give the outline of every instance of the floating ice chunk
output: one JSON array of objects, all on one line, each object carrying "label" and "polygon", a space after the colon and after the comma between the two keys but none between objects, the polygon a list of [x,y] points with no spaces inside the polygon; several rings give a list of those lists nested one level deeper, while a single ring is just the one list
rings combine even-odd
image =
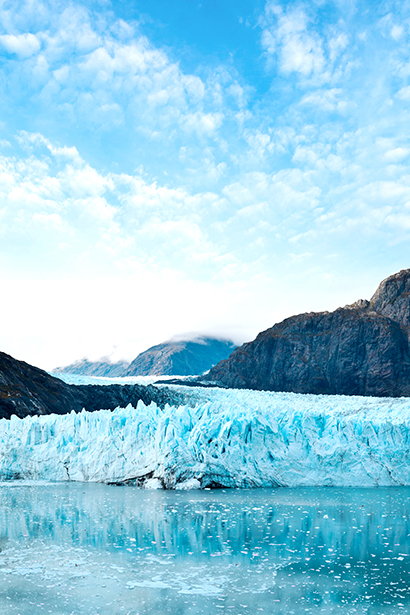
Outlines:
[{"label": "floating ice chunk", "polygon": [[185,481],[176,484],[175,489],[178,490],[192,490],[199,489],[201,488],[201,484],[199,480],[195,478],[192,478]]},{"label": "floating ice chunk", "polygon": [[151,478],[147,480],[144,485],[144,488],[149,489],[162,489],[163,487],[162,483],[161,482],[158,478]]}]

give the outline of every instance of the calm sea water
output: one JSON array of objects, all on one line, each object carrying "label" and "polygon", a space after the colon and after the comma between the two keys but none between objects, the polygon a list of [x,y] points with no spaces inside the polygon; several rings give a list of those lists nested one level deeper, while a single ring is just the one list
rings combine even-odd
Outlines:
[{"label": "calm sea water", "polygon": [[0,613],[26,615],[49,613],[56,615],[112,615],[123,614],[233,615],[335,613],[340,614],[393,615],[410,612],[410,488],[356,489],[319,488],[234,491],[225,490],[180,492],[146,491],[137,488],[75,483],[30,486],[14,483],[0,486]]}]

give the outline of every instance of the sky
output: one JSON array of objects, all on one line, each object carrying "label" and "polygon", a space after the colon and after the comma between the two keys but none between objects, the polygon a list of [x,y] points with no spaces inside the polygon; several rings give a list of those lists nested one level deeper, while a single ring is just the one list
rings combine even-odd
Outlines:
[{"label": "sky", "polygon": [[383,278],[410,265],[410,2],[345,0],[276,1],[272,0],[86,0],[80,1],[0,0],[0,283],[2,288],[0,350],[47,370],[86,357],[134,358],[138,353],[173,336],[188,333],[212,334],[242,343],[285,318],[302,312],[330,310],[372,295]]}]

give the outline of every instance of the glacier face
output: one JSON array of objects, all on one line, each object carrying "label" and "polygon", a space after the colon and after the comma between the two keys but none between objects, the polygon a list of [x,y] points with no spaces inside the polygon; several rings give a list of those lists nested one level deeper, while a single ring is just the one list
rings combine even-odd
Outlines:
[{"label": "glacier face", "polygon": [[282,486],[345,486],[410,485],[410,398],[374,398],[308,395],[213,389],[195,390],[192,394],[193,403],[185,406],[160,409],[153,403],[147,407],[140,401],[136,408],[129,407],[113,411],[84,412],[76,414],[4,419],[0,420],[0,480],[86,481],[112,483],[133,483],[149,488],[191,489],[218,486],[240,488]]}]

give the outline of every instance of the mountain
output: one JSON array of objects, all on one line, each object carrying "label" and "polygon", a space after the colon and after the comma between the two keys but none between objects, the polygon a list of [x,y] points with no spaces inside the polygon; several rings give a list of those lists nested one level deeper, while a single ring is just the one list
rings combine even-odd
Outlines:
[{"label": "mountain", "polygon": [[87,385],[78,386],[66,384],[59,379],[38,368],[0,352],[0,418],[9,419],[13,414],[21,418],[31,415],[66,414],[72,411],[79,412],[84,408],[89,411],[95,411],[101,409],[114,409],[119,406],[124,407],[129,404],[136,406],[141,399],[146,405],[154,401],[161,409],[167,404],[180,404],[184,402],[182,394],[165,388],[157,388],[151,385],[147,386],[131,385],[111,385],[107,386]]},{"label": "mountain", "polygon": [[79,360],[67,366],[58,367],[53,370],[53,374],[74,374],[87,376],[110,377],[120,377],[129,365],[129,362],[123,361],[112,363],[105,357],[98,361],[90,361],[86,359]]},{"label": "mountain", "polygon": [[53,374],[61,374],[65,373],[89,376],[109,377],[163,375],[200,375],[207,371],[221,360],[227,358],[236,347],[231,341],[205,337],[199,337],[193,340],[170,341],[152,347],[137,356],[132,363],[124,361],[112,363],[105,357],[97,361],[79,360],[67,366],[59,367],[53,370]]},{"label": "mountain", "polygon": [[81,411],[83,406],[80,398],[74,388],[51,376],[43,370],[16,359],[0,351],[0,418],[9,418],[13,413],[21,418],[28,415],[37,415],[54,413],[59,414],[64,414],[72,411]]},{"label": "mountain", "polygon": [[140,354],[136,358],[122,374],[124,376],[173,375],[201,375],[221,360],[227,358],[236,347],[231,341],[205,337],[200,337],[194,340],[169,341],[152,347]]},{"label": "mountain", "polygon": [[234,351],[228,359],[217,364],[204,379],[230,387],[277,391],[290,391],[300,393],[388,396],[410,396],[410,351],[409,342],[410,320],[410,268],[391,276],[381,283],[370,301],[362,300],[333,312],[307,313],[291,317],[259,334],[254,341],[245,344]]}]

